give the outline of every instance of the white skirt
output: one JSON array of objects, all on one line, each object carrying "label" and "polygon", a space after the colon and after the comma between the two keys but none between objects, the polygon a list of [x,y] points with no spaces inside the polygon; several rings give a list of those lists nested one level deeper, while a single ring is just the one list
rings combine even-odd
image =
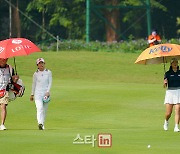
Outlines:
[{"label": "white skirt", "polygon": [[166,92],[164,104],[176,104],[180,103],[180,89],[175,89],[177,90],[166,90]]}]

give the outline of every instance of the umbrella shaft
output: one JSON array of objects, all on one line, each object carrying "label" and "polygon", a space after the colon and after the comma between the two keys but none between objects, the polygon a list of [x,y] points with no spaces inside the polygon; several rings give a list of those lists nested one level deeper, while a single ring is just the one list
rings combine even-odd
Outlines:
[{"label": "umbrella shaft", "polygon": [[15,56],[14,59],[14,65],[15,75],[17,75],[17,71],[16,67]]}]

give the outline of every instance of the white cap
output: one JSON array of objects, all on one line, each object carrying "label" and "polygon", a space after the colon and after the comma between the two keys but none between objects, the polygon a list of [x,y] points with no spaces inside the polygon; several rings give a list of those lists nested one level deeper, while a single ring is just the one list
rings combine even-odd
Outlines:
[{"label": "white cap", "polygon": [[38,58],[36,61],[37,66],[40,62],[46,63],[45,62],[43,58]]}]

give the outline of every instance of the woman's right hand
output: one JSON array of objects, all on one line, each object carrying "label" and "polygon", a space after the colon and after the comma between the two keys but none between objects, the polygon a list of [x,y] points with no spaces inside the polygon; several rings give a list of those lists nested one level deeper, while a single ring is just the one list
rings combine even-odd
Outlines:
[{"label": "woman's right hand", "polygon": [[167,86],[168,80],[166,79],[168,78],[164,79],[164,85],[163,85],[165,89]]}]

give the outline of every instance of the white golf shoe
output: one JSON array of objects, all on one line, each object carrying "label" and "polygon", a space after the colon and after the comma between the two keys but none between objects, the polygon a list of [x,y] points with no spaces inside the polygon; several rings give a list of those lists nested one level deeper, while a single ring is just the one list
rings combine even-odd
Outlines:
[{"label": "white golf shoe", "polygon": [[1,125],[0,126],[0,130],[6,130],[6,128],[3,124]]},{"label": "white golf shoe", "polygon": [[174,130],[174,132],[180,132],[180,131],[178,127],[175,127]]},{"label": "white golf shoe", "polygon": [[167,131],[168,129],[168,122],[165,122],[163,126],[164,130]]}]

